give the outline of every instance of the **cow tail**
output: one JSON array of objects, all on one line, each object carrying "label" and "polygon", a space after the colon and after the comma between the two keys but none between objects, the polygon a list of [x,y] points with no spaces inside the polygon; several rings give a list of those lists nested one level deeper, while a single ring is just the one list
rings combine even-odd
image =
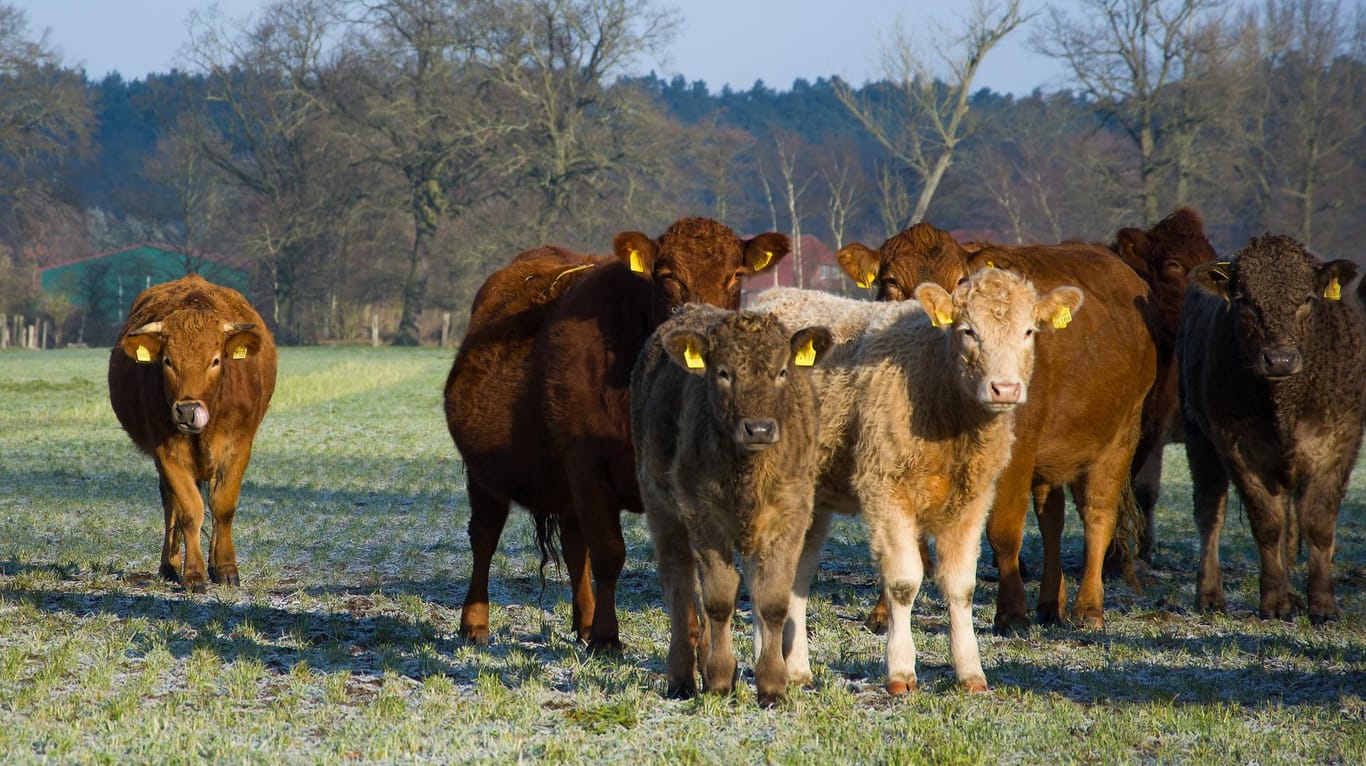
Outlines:
[{"label": "cow tail", "polygon": [[1112,544],[1112,549],[1118,552],[1123,562],[1122,576],[1127,584],[1137,593],[1142,593],[1142,587],[1134,567],[1134,561],[1137,557],[1139,540],[1146,524],[1143,508],[1139,502],[1132,481],[1125,480],[1117,510],[1116,526]]},{"label": "cow tail", "polygon": [[557,516],[551,513],[532,513],[535,529],[536,544],[541,556],[538,574],[541,589],[544,593],[546,581],[545,574],[547,566],[553,563],[558,570],[560,559],[557,552],[560,547],[560,534]]}]

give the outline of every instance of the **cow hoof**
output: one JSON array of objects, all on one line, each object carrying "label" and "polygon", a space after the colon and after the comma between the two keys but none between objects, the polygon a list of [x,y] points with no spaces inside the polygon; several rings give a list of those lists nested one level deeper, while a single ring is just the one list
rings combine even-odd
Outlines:
[{"label": "cow hoof", "polygon": [[906,696],[918,690],[918,682],[914,679],[906,681],[902,680],[890,681],[886,682],[886,689],[889,695],[896,697]]},{"label": "cow hoof", "polygon": [[875,635],[884,635],[887,631],[887,621],[885,611],[881,612],[875,610],[869,613],[864,622],[865,628]]},{"label": "cow hoof", "polygon": [[1076,628],[1087,630],[1093,630],[1098,631],[1104,629],[1104,619],[1102,610],[1092,607],[1087,607],[1074,610],[1071,616],[1071,625]]},{"label": "cow hoof", "polygon": [[619,639],[615,638],[608,639],[590,639],[587,643],[587,651],[592,655],[619,656],[622,652],[622,645]]},{"label": "cow hoof", "polygon": [[781,692],[771,693],[760,692],[758,695],[758,705],[762,708],[767,709],[772,708],[781,703],[785,700],[785,693]]},{"label": "cow hoof", "polygon": [[180,574],[177,568],[168,564],[162,564],[159,569],[159,575],[165,580],[174,583],[180,583]]},{"label": "cow hoof", "polygon": [[697,695],[697,689],[694,681],[671,681],[668,685],[666,691],[666,697],[670,699],[686,700],[691,699]]},{"label": "cow hoof", "polygon": [[973,678],[967,679],[960,682],[963,689],[970,694],[981,694],[989,692],[988,684],[984,678]]},{"label": "cow hoof", "polygon": [[1201,612],[1227,612],[1227,607],[1226,601],[1222,594],[1216,595],[1212,595],[1202,594],[1198,599],[1196,605],[1197,610]]},{"label": "cow hoof", "polygon": [[466,641],[476,646],[484,647],[489,645],[490,641],[490,631],[488,626],[477,627],[471,626],[462,626],[459,631],[459,636]]},{"label": "cow hoof", "polygon": [[209,573],[210,579],[215,585],[240,587],[240,579],[238,574],[235,570],[230,573],[219,574],[214,568],[210,568]]},{"label": "cow hoof", "polygon": [[994,631],[998,636],[1028,638],[1031,628],[1029,621],[1022,616],[997,617],[994,626]]},{"label": "cow hoof", "polygon": [[1065,622],[1060,607],[1056,604],[1041,607],[1036,608],[1036,619],[1039,625],[1063,625]]},{"label": "cow hoof", "polygon": [[203,582],[197,583],[189,583],[184,586],[187,593],[202,594],[207,593],[207,583]]},{"label": "cow hoof", "polygon": [[1317,626],[1323,625],[1330,622],[1337,622],[1340,618],[1340,613],[1336,611],[1327,613],[1309,613],[1309,619],[1311,624]]}]

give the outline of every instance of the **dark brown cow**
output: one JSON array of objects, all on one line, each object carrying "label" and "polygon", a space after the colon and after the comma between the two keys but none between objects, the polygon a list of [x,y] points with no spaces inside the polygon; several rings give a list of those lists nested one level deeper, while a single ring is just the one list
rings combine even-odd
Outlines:
[{"label": "dark brown cow", "polygon": [[649,334],[677,308],[692,301],[738,309],[741,278],[772,267],[791,250],[788,237],[772,232],[742,241],[729,228],[708,218],[679,219],[656,240],[638,232],[623,232],[614,239],[614,256],[591,261],[560,252],[526,256],[492,277],[481,290],[470,328],[445,387],[447,423],[466,464],[474,570],[461,619],[461,634],[481,644],[488,639],[487,570],[512,501],[533,512],[543,553],[548,549],[547,535],[556,522],[573,590],[573,623],[578,635],[594,650],[619,648],[614,589],[625,558],[618,510],[642,511],[634,473],[634,453],[629,430],[629,374],[635,358]]},{"label": "dark brown cow", "polygon": [[[1162,455],[1172,418],[1177,410],[1177,366],[1175,358],[1175,341],[1190,272],[1195,266],[1215,260],[1216,255],[1205,234],[1202,219],[1193,209],[1180,208],[1146,231],[1135,228],[1120,229],[1111,247],[1150,287],[1150,299],[1146,306],[1149,327],[1155,340],[1157,353],[1157,373],[1144,408],[1142,431],[1131,468],[1132,487],[1144,519],[1136,554],[1149,561],[1156,543],[1155,508],[1160,489]],[[1114,550],[1115,568],[1123,568],[1124,560],[1121,551]]]},{"label": "dark brown cow", "polygon": [[1260,612],[1264,618],[1286,618],[1295,611],[1287,574],[1297,552],[1290,533],[1296,526],[1309,547],[1308,610],[1311,622],[1319,623],[1339,616],[1332,583],[1336,519],[1359,451],[1366,406],[1366,320],[1360,301],[1342,298],[1343,286],[1356,275],[1357,265],[1344,259],[1321,263],[1292,238],[1269,235],[1251,240],[1229,263],[1207,264],[1192,272],[1177,342],[1180,371],[1180,397],[1202,555],[1196,583],[1199,609],[1225,609],[1218,549],[1230,478],[1241,496],[1260,555]]},{"label": "dark brown cow", "polygon": [[[278,357],[272,336],[259,315],[241,294],[192,275],[146,289],[137,297],[111,355],[108,376],[111,404],[119,421],[136,446],[154,459],[158,471],[165,523],[160,572],[166,579],[179,582],[189,591],[204,591],[208,578],[219,584],[240,584],[231,528],[255,435],[274,391]],[[213,520],[207,573],[199,536],[206,512],[198,483],[206,481]]]},{"label": "dark brown cow", "polygon": [[[542,447],[550,440],[539,411],[539,392],[532,389],[531,355],[549,310],[562,292],[589,270],[614,258],[578,254],[559,247],[545,246],[523,252],[485,281],[473,300],[470,322],[445,386],[444,408],[448,427],[462,457],[472,512],[468,532],[473,554],[471,576],[461,615],[461,636],[483,645],[489,640],[488,591],[490,566],[513,500],[529,508],[558,508],[570,492],[558,465],[548,461]],[[541,515],[538,536],[544,556],[549,556],[550,532],[543,524],[550,516]],[[576,605],[574,623],[585,639],[590,613],[581,616]],[[582,548],[581,544],[566,549],[566,558]]]},{"label": "dark brown cow", "polygon": [[773,315],[689,307],[656,330],[637,360],[631,383],[632,434],[637,450],[637,476],[659,565],[660,584],[671,625],[667,693],[674,698],[696,694],[694,635],[697,614],[705,614],[703,680],[706,691],[725,694],[734,688],[737,666],[730,633],[739,580],[734,563],[738,553],[753,604],[755,681],[760,705],[771,705],[785,696],[788,679],[783,653],[783,631],[803,540],[811,523],[817,464],[817,399],[809,370],[831,345],[831,333],[821,326],[790,332]]},{"label": "dark brown cow", "polygon": [[1114,535],[1120,502],[1139,434],[1143,403],[1155,375],[1156,351],[1142,311],[1149,292],[1147,285],[1107,248],[1081,243],[1064,243],[1053,246],[982,247],[974,252],[961,247],[948,233],[922,222],[889,239],[876,251],[855,243],[841,249],[838,257],[846,272],[864,286],[876,283],[880,300],[906,300],[915,285],[928,281],[950,288],[972,271],[990,265],[1020,272],[1042,291],[1068,284],[1082,288],[1088,309],[1077,317],[1074,331],[1040,336],[1030,400],[1019,408],[1010,464],[1002,474],[986,532],[1001,576],[995,625],[997,632],[1027,632],[1025,590],[1018,565],[1024,522],[1031,495],[1038,515],[1045,557],[1037,614],[1040,623],[1062,622],[1067,599],[1061,568],[1061,537],[1064,520],[1063,488],[1070,485],[1085,526],[1085,564],[1071,619],[1095,628],[1103,625],[1103,559]]}]

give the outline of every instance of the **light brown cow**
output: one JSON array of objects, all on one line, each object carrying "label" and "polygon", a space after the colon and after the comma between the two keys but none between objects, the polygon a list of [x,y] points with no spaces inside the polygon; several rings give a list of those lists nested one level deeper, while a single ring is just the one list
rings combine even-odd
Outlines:
[{"label": "light brown cow", "polygon": [[637,360],[631,380],[631,414],[637,476],[660,571],[660,583],[671,624],[667,693],[673,697],[692,697],[696,691],[693,637],[696,615],[705,614],[703,681],[708,692],[727,693],[734,688],[737,666],[731,639],[731,624],[739,582],[733,561],[738,553],[753,603],[755,678],[760,705],[772,705],[785,695],[788,679],[782,651],[782,637],[799,556],[811,519],[816,467],[817,402],[809,370],[830,346],[830,333],[823,328],[805,328],[792,333],[772,316],[689,306],[654,332]]},{"label": "light brown cow", "polygon": [[1040,297],[1028,281],[1008,271],[988,267],[958,284],[952,294],[932,282],[914,288],[915,302],[871,303],[808,291],[786,289],[763,292],[750,308],[775,313],[787,326],[828,326],[837,342],[814,372],[820,405],[819,474],[815,516],[793,588],[787,661],[790,678],[803,683],[811,679],[805,617],[809,586],[833,512],[861,513],[891,608],[886,652],[888,692],[901,695],[916,688],[915,647],[910,632],[910,611],[925,573],[917,538],[924,532],[934,537],[939,560],[934,572],[949,611],[951,659],[959,682],[973,692],[987,689],[970,614],[982,530],[996,491],[997,478],[1009,462],[1016,408],[1030,400],[1036,328],[1053,326],[1059,316],[1075,316],[1083,298],[1081,290],[1063,285]]},{"label": "light brown cow", "polygon": [[876,283],[880,300],[905,300],[917,279],[952,287],[969,272],[990,264],[1022,274],[1042,289],[1071,284],[1087,292],[1087,309],[1067,332],[1041,336],[1033,388],[1038,392],[1016,415],[1016,440],[1010,464],[1002,475],[987,531],[1000,575],[995,629],[1003,633],[1027,632],[1026,597],[1018,561],[1031,496],[1035,502],[1044,550],[1044,567],[1036,611],[1040,623],[1062,623],[1067,603],[1061,560],[1061,538],[1065,515],[1063,488],[1070,486],[1084,525],[1086,561],[1070,619],[1093,628],[1103,627],[1103,558],[1115,534],[1121,500],[1140,431],[1143,406],[1157,369],[1155,343],[1144,316],[1150,288],[1112,252],[1100,246],[1074,242],[1048,245],[961,247],[948,233],[921,222],[889,239],[876,251],[854,243],[837,254],[846,271],[863,285]]},{"label": "light brown cow", "polygon": [[[243,476],[250,460],[254,438],[274,391],[278,357],[272,336],[257,312],[240,293],[194,275],[150,287],[137,297],[111,355],[108,376],[111,404],[119,421],[136,446],[156,461],[164,516],[164,539],[159,573],[191,591],[204,591],[208,578],[217,584],[240,584],[232,531]],[[206,512],[199,483],[206,483],[213,522],[207,571],[199,536]]]}]

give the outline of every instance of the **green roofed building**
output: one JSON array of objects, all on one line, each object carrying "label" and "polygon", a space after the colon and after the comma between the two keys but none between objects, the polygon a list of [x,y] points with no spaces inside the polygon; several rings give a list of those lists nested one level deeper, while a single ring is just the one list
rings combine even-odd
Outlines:
[{"label": "green roofed building", "polygon": [[229,265],[218,259],[187,254],[171,245],[155,243],[142,243],[39,269],[40,287],[44,293],[66,296],[82,316],[84,339],[100,343],[117,331],[137,295],[149,286],[177,279],[189,273],[198,273],[212,282],[236,289],[244,294],[248,293],[248,273],[246,269]]}]

